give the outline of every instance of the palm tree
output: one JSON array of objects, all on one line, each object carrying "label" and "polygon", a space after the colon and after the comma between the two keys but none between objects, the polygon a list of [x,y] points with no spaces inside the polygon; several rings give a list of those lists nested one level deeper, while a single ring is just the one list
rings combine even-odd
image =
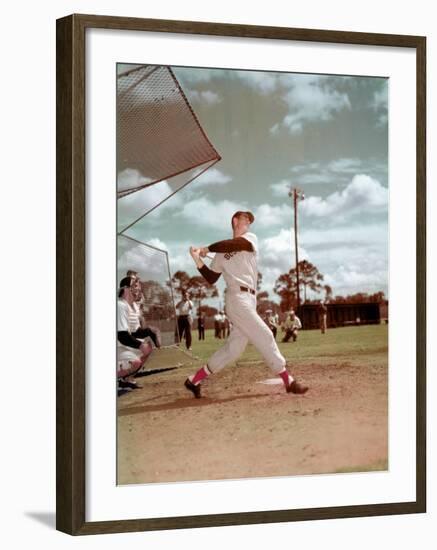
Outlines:
[{"label": "palm tree", "polygon": [[279,295],[281,299],[280,302],[281,311],[288,311],[293,308],[296,297],[296,276],[295,269],[293,274],[291,269],[290,272],[280,275],[276,281],[274,288],[274,292]]},{"label": "palm tree", "polygon": [[303,285],[304,291],[304,304],[307,299],[307,288],[315,292],[319,292],[322,288],[320,281],[323,281],[323,276],[318,270],[316,266],[306,260],[304,260],[298,263],[299,269],[299,274],[300,284]]},{"label": "palm tree", "polygon": [[[279,276],[275,283],[274,292],[281,297],[281,310],[286,311],[294,307],[297,294],[297,282],[296,269],[294,268],[288,272]],[[304,292],[304,303],[307,299],[307,288],[315,292],[319,292],[322,288],[323,275],[318,270],[316,266],[306,260],[304,260],[298,263],[299,273],[299,284],[303,286]]]}]

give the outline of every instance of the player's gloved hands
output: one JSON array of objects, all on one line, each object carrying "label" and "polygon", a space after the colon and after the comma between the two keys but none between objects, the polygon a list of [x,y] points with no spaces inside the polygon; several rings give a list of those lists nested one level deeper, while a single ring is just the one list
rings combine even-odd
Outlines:
[{"label": "player's gloved hands", "polygon": [[201,247],[199,250],[200,257],[206,257],[208,252],[209,252],[208,247]]}]

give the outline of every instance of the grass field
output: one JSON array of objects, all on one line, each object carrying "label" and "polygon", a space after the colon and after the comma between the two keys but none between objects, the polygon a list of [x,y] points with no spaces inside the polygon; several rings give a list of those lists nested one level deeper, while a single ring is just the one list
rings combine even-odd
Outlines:
[{"label": "grass field", "polygon": [[305,396],[286,394],[281,384],[273,384],[276,380],[256,349],[250,344],[238,361],[203,382],[203,399],[195,399],[183,388],[183,381],[201,365],[224,341],[214,339],[213,331],[207,331],[206,341],[197,341],[197,332],[193,332],[193,356],[178,350],[157,350],[145,370],[154,374],[139,379],[144,387],[118,398],[118,480],[120,484],[192,480],[234,479],[238,478],[382,470],[388,468],[388,325],[371,325],[332,329],[323,335],[318,331],[301,331],[296,343],[278,343],[295,377],[311,388]]},{"label": "grass field", "polygon": [[[387,340],[388,325],[364,325],[339,328],[329,330],[323,335],[317,330],[300,331],[297,342],[281,343],[282,335],[278,331],[277,342],[284,357],[292,362],[318,361],[334,357],[338,359],[365,356],[374,356],[380,354],[386,354],[388,349]],[[206,332],[205,341],[198,341],[196,332],[193,333],[193,354],[198,357],[201,361],[205,361],[223,344],[223,340],[215,339],[213,329]],[[262,357],[254,347],[249,344],[237,363],[262,361]]]}]

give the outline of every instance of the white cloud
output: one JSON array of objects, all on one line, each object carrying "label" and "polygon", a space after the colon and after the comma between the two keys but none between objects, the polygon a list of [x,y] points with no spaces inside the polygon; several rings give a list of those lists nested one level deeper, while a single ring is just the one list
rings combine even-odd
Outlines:
[{"label": "white cloud", "polygon": [[295,86],[284,95],[283,98],[289,108],[289,112],[281,123],[293,133],[301,131],[304,123],[321,120],[326,121],[331,120],[336,112],[351,108],[351,106],[348,95],[318,84],[318,82],[304,81],[298,81]]},{"label": "white cloud", "polygon": [[301,86],[322,85],[326,82],[330,80],[329,76],[320,75],[312,74],[298,74],[282,73],[278,75],[278,81],[282,88],[288,89],[293,88],[297,86]]},{"label": "white cloud", "polygon": [[244,205],[235,203],[227,200],[217,202],[213,202],[204,197],[200,197],[183,205],[183,207],[174,215],[183,218],[194,224],[201,226],[218,228],[225,227],[230,227],[232,215],[238,210],[247,209]]},{"label": "white cloud", "polygon": [[276,197],[288,197],[288,194],[290,190],[291,185],[291,181],[289,180],[281,180],[280,182],[273,184],[269,185],[272,191],[272,195]]},{"label": "white cloud", "polygon": [[371,106],[375,112],[378,116],[376,123],[377,128],[386,127],[388,120],[388,86],[386,82],[380,89],[374,93],[373,100]]},{"label": "white cloud", "polygon": [[313,170],[317,170],[321,167],[319,163],[308,163],[306,164],[296,165],[291,168],[291,172],[294,173],[299,173],[303,171]]},{"label": "white cloud", "polygon": [[236,71],[231,74],[235,77],[243,81],[251,87],[256,90],[263,94],[269,94],[276,90],[278,86],[278,75],[271,73],[262,72],[246,71]]},{"label": "white cloud", "polygon": [[[189,253],[189,245],[180,245],[172,249],[173,251],[169,253],[169,258],[170,270],[173,275],[177,271],[183,271],[187,272],[191,276],[198,275],[197,270]],[[194,243],[192,244],[197,245],[201,243]]]},{"label": "white cloud", "polygon": [[386,266],[379,269],[372,268],[367,270],[360,266],[356,268],[345,265],[339,265],[336,269],[331,272],[325,274],[324,282],[332,287],[334,296],[352,294],[358,292],[373,293],[381,290],[387,294],[388,286],[388,274]]},{"label": "white cloud", "polygon": [[[125,276],[128,270],[133,270],[138,272],[142,280],[155,280],[162,283],[168,280],[167,255],[143,245],[122,237],[118,238],[118,261],[117,265],[118,271],[118,278],[120,279]],[[160,242],[161,248],[163,243]]]},{"label": "white cloud", "polygon": [[272,73],[249,71],[214,69],[191,69],[175,68],[174,71],[182,86],[188,88],[198,84],[206,84],[218,78],[232,79],[242,81],[252,88],[263,94],[268,94],[273,92],[279,86],[279,75]]},{"label": "white cloud", "polygon": [[311,254],[312,260],[324,276],[324,282],[332,287],[335,294],[348,294],[358,292],[373,292],[381,290],[387,293],[388,279],[388,225],[385,221],[380,223],[349,225],[346,230],[336,227],[325,229],[304,231],[300,233],[300,240]]},{"label": "white cloud", "polygon": [[280,75],[273,81],[276,85],[276,89],[284,90],[282,98],[288,108],[288,112],[281,122],[273,125],[270,129],[270,133],[274,135],[278,133],[281,127],[286,129],[290,134],[298,134],[302,132],[304,125],[310,122],[331,120],[335,114],[346,109],[351,110],[351,103],[347,94],[333,88],[338,82],[332,78],[316,75]]},{"label": "white cloud", "polygon": [[210,69],[182,68],[174,67],[173,70],[176,76],[182,87],[186,86],[189,87],[193,85],[203,83],[207,83],[215,78],[224,77],[224,70]]},{"label": "white cloud", "polygon": [[296,177],[295,177],[294,181],[299,185],[312,184],[317,184],[336,183],[335,178],[333,175],[325,171],[321,171],[320,173],[312,173],[302,174]]},{"label": "white cloud", "polygon": [[303,125],[302,121],[298,121],[294,119],[296,115],[287,115],[283,121],[283,125],[287,128],[290,134],[295,135],[299,134],[301,133],[303,129]]},{"label": "white cloud", "polygon": [[[164,180],[148,187],[120,198],[117,200],[119,230],[123,229],[132,222],[158,205],[161,205],[148,214],[148,224],[155,224],[158,218],[164,213],[171,209],[179,209],[185,201],[195,195],[198,187],[225,185],[233,179],[214,167],[201,172],[206,169],[204,165],[175,176],[168,181]],[[137,170],[127,169],[119,174],[118,178],[126,185],[133,187],[140,185],[145,180]],[[196,178],[196,174],[201,174]]]},{"label": "white cloud", "polygon": [[[259,93],[265,95],[277,93],[282,93],[282,98],[288,108],[288,113],[282,121],[272,125],[269,132],[273,135],[277,134],[282,127],[291,133],[297,134],[301,132],[305,124],[312,121],[331,120],[335,114],[345,109],[351,109],[350,99],[346,93],[338,91],[339,77],[329,77],[320,75],[288,74],[256,71],[224,70],[206,70],[174,69],[177,75],[190,98],[197,101],[205,101],[212,104],[221,100],[213,90],[201,91],[193,90],[194,85],[210,83],[217,78],[225,78],[229,80],[237,80]],[[380,101],[379,96],[373,101]],[[339,82],[344,82],[344,78]]]},{"label": "white cloud", "polygon": [[149,240],[148,239],[147,243],[154,247],[159,249],[162,250],[168,251],[168,247],[167,244],[158,238],[153,238]]},{"label": "white cloud", "polygon": [[356,250],[358,246],[365,246],[367,247],[376,245],[386,247],[387,245],[387,230],[388,232],[387,221],[381,223],[349,225],[346,232],[343,227],[335,227],[310,228],[308,229],[303,226],[300,231],[300,239],[308,249],[318,248],[324,249],[327,257],[332,253],[332,249],[344,247],[348,248],[352,247]]},{"label": "white cloud", "polygon": [[[273,289],[276,279],[283,273],[287,272],[295,266],[294,232],[291,230],[281,229],[279,233],[271,237],[268,237],[260,240],[260,259],[258,267],[263,276],[263,281],[262,290],[267,290],[272,299],[274,296]],[[298,249],[299,260],[309,259],[307,251],[299,246]]]},{"label": "white cloud", "polygon": [[193,181],[193,187],[207,186],[224,185],[232,181],[232,178],[221,171],[215,168],[210,168]]},{"label": "white cloud", "polygon": [[164,180],[144,189],[120,198],[117,201],[118,220],[119,230],[125,227],[161,202],[168,198],[161,206],[150,214],[150,221],[161,215],[166,209],[177,208],[182,202],[182,197],[177,193],[170,197],[173,192],[173,190],[166,180]]},{"label": "white cloud", "polygon": [[[136,242],[124,237],[119,237],[118,242],[118,279],[121,280],[129,269],[137,271],[143,280],[155,280],[164,285],[168,279],[168,267],[170,271],[171,276],[178,270],[187,272],[191,277],[199,274],[189,253],[189,249],[190,245],[198,245],[206,243],[197,242],[191,243],[184,241],[180,242],[174,241],[165,242],[157,238],[152,239],[145,243],[168,252],[168,256]],[[169,267],[167,264],[167,256],[168,257]]]},{"label": "white cloud", "polygon": [[361,159],[355,158],[342,158],[331,161],[327,166],[327,169],[332,172],[349,173],[355,173],[359,170],[362,165]]},{"label": "white cloud", "polygon": [[375,158],[362,159],[354,157],[350,158],[344,157],[321,163],[309,162],[305,164],[296,165],[290,168],[292,175],[292,181],[294,185],[321,184],[331,184],[344,186],[349,182],[352,175],[361,174],[365,174],[374,178],[374,179],[385,178],[387,171],[387,163]]},{"label": "white cloud", "polygon": [[274,195],[285,197],[288,193],[288,187],[292,184],[297,185],[320,184],[337,184],[340,176],[343,181],[345,176],[350,176],[350,174],[356,174],[363,166],[363,160],[356,158],[341,158],[325,163],[310,163],[291,166],[290,171],[293,175],[293,180],[284,180],[271,186]]},{"label": "white cloud", "polygon": [[222,100],[218,94],[212,91],[208,90],[201,91],[193,90],[186,90],[186,94],[189,100],[195,102],[204,103],[208,105],[214,105],[220,103]]},{"label": "white cloud", "polygon": [[[260,255],[263,264],[267,264],[271,266],[282,266],[288,270],[294,265],[294,259],[295,255],[294,246],[294,231],[282,228],[276,235],[262,239],[260,245]],[[299,246],[298,249],[299,259],[308,259],[308,255],[307,251]]]},{"label": "white cloud", "polygon": [[376,180],[366,175],[355,175],[351,182],[344,190],[329,195],[326,199],[316,196],[307,197],[301,204],[300,209],[305,216],[317,218],[339,216],[348,217],[360,211],[364,211],[368,214],[386,210],[388,205],[388,190],[384,187]]},{"label": "white cloud", "polygon": [[[299,261],[306,259],[314,264],[324,276],[323,284],[329,284],[333,289],[335,295],[359,292],[375,292],[381,290],[387,293],[388,275],[387,236],[387,225],[385,223],[368,226],[351,227],[347,232],[336,227],[329,230],[313,230],[301,232],[299,236]],[[263,275],[263,281],[262,290],[267,290],[271,298],[278,301],[278,297],[273,292],[274,284],[280,275],[295,267],[294,234],[292,230],[281,229],[280,232],[271,237],[260,239],[260,251],[259,270]]]},{"label": "white cloud", "polygon": [[281,127],[282,126],[278,123],[275,123],[269,130],[270,134],[275,135],[277,135],[278,134]]},{"label": "white cloud", "polygon": [[263,204],[257,207],[254,213],[257,227],[264,228],[282,225],[292,224],[292,211],[291,206],[284,204],[280,206],[272,206],[268,204]]},{"label": "white cloud", "polygon": [[382,128],[386,126],[388,121],[388,114],[386,113],[381,113],[378,118],[376,124],[377,128]]},{"label": "white cloud", "polygon": [[124,191],[136,188],[151,182],[152,179],[142,176],[140,172],[136,169],[126,168],[118,174],[117,181],[117,188],[118,192]]},{"label": "white cloud", "polygon": [[377,111],[381,109],[387,110],[388,106],[388,87],[386,83],[382,88],[374,93],[373,98],[372,106],[375,111]]}]

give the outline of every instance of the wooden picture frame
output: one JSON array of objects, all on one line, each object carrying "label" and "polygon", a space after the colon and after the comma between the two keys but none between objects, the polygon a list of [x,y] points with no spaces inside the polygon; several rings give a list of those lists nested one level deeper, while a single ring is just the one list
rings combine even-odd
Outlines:
[{"label": "wooden picture frame", "polygon": [[[235,525],[415,513],[426,512],[426,229],[426,38],[418,36],[411,36],[241,25],[86,15],[72,15],[57,20],[57,322],[57,530],[74,535]],[[416,53],[416,186],[417,205],[416,274],[417,278],[416,371],[416,498],[408,502],[265,511],[103,521],[86,521],[86,506],[85,432],[87,417],[85,393],[86,381],[85,363],[86,305],[85,267],[86,263],[86,196],[85,177],[86,159],[85,136],[85,87],[86,31],[91,28],[162,33],[170,33],[339,44],[348,44],[413,49]]]}]

